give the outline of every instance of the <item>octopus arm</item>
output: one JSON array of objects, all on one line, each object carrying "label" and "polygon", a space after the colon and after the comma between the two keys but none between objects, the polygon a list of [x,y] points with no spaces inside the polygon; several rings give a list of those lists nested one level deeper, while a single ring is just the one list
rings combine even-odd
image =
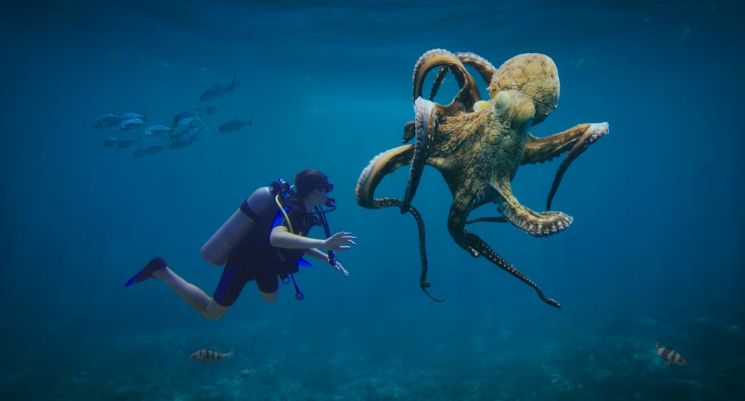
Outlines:
[{"label": "octopus arm", "polygon": [[524,231],[533,236],[539,237],[551,235],[568,228],[572,222],[572,217],[561,212],[548,211],[541,213],[534,211],[520,203],[515,197],[512,192],[510,183],[508,178],[502,178],[494,181],[492,185],[499,194],[497,201],[498,209],[507,220],[514,225]]},{"label": "octopus arm", "polygon": [[607,131],[607,123],[595,124],[583,123],[561,132],[542,138],[530,135],[525,147],[525,151],[521,164],[533,164],[547,162],[568,151],[576,144],[591,127],[600,128],[601,125],[605,124],[605,131],[600,130],[596,132],[597,136],[603,136]]},{"label": "octopus arm", "polygon": [[495,217],[485,217],[468,220],[467,220],[465,224],[470,224],[484,222],[489,222],[504,223],[509,221],[504,217],[502,216],[497,216]]},{"label": "octopus arm", "polygon": [[534,289],[542,300],[550,305],[558,308],[561,305],[554,299],[546,297],[538,285],[515,267],[500,256],[484,241],[475,234],[464,228],[466,223],[464,219],[468,212],[467,201],[462,201],[466,198],[462,196],[456,196],[450,210],[448,222],[448,229],[451,236],[455,241],[459,245],[475,257],[482,256],[514,277],[525,283]]},{"label": "octopus arm", "polygon": [[571,163],[593,143],[599,138],[607,134],[609,127],[608,122],[602,123],[586,123],[577,125],[565,131],[543,138],[537,138],[531,135],[530,139],[526,145],[523,159],[521,164],[544,162],[550,160],[563,153],[568,151],[569,153],[558,169],[547,197],[546,210],[550,210],[553,198],[559,186],[564,175]]},{"label": "octopus arm", "polygon": [[472,248],[479,252],[485,258],[505,271],[531,287],[535,290],[540,299],[548,304],[557,308],[561,308],[559,302],[552,298],[546,297],[540,287],[533,281],[515,267],[500,256],[484,241],[481,238],[465,229],[463,235],[465,240],[469,245]]},{"label": "octopus arm", "polygon": [[462,110],[470,110],[474,102],[481,99],[478,89],[473,78],[456,55],[444,49],[433,49],[425,53],[420,57],[415,66],[412,78],[413,88],[413,101],[422,96],[424,80],[428,72],[438,67],[438,71],[430,96],[434,97],[442,81],[447,70],[452,71],[460,88],[454,99],[448,105],[442,106],[444,111],[448,116]]},{"label": "octopus arm", "polygon": [[415,137],[416,137],[409,175],[401,208],[401,214],[406,213],[409,207],[418,187],[428,155],[430,137],[436,128],[437,122],[435,103],[419,97],[415,102],[415,112],[416,116],[415,125]]},{"label": "octopus arm", "polygon": [[416,129],[416,122],[414,121],[410,121],[404,124],[402,139],[402,143],[408,143],[415,136],[416,132],[415,127]]},{"label": "octopus arm", "polygon": [[436,74],[429,96],[428,100],[434,100],[435,96],[436,96],[439,89],[444,80],[449,69],[449,68],[444,66],[440,67]]},{"label": "octopus arm", "polygon": [[401,167],[410,163],[414,150],[414,145],[408,144],[399,146],[379,154],[373,158],[363,170],[358,179],[355,190],[355,196],[358,204],[363,207],[373,209],[382,207],[375,203],[374,192],[384,176],[389,174]]},{"label": "octopus arm", "polygon": [[468,52],[460,52],[455,54],[461,62],[465,65],[474,67],[479,73],[482,77],[488,86],[491,82],[493,75],[498,71],[489,61],[482,57],[474,53]]},{"label": "octopus arm", "polygon": [[[454,54],[463,64],[475,68],[487,84],[489,85],[494,74],[497,70],[488,60],[474,53],[466,52],[461,52]],[[452,71],[455,76],[458,77],[458,72],[456,69],[443,66],[437,71],[430,93],[429,100],[433,100],[446,76],[448,70]],[[476,91],[474,101],[482,100]]]},{"label": "octopus arm", "polygon": [[[384,177],[399,168],[410,163],[414,150],[414,145],[409,144],[393,148],[374,157],[360,175],[355,190],[355,196],[359,205],[366,208],[375,209],[389,207],[401,207],[403,203],[399,198],[374,198],[375,190]],[[420,287],[430,299],[439,302],[443,301],[431,295],[429,291],[430,284],[426,280],[428,265],[426,247],[424,221],[417,209],[412,206],[408,206],[407,211],[415,218],[417,225],[421,266],[420,281]]]}]

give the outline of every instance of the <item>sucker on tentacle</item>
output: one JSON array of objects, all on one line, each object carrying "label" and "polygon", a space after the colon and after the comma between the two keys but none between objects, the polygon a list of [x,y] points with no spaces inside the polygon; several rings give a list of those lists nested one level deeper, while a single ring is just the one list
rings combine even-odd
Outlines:
[{"label": "sucker on tentacle", "polygon": [[608,131],[608,123],[600,123],[598,124],[591,124],[579,140],[574,145],[570,150],[565,160],[563,161],[558,170],[553,181],[551,189],[547,198],[546,209],[547,211],[551,209],[552,200],[560,184],[564,174],[572,162],[590,146],[593,143],[601,136],[605,135]]},{"label": "sucker on tentacle", "polygon": [[414,149],[414,153],[411,160],[411,165],[405,193],[401,206],[401,214],[406,212],[417,190],[428,155],[429,145],[429,138],[436,127],[435,104],[420,97],[415,100],[415,112],[416,116],[415,125],[415,132],[416,140]]},{"label": "sucker on tentacle", "polygon": [[[438,70],[434,79],[432,87],[430,93],[429,100],[433,101],[440,87],[446,76],[447,72],[449,68],[443,66]],[[457,72],[452,72],[455,74]]]},{"label": "sucker on tentacle", "polygon": [[531,235],[538,237],[552,235],[569,227],[573,221],[572,217],[562,212],[548,211],[541,213],[536,212],[521,204],[513,195],[508,178],[493,182],[493,186],[500,195],[500,199],[497,201],[498,209],[507,220],[517,227]]},{"label": "sucker on tentacle", "polygon": [[455,54],[463,64],[473,66],[477,70],[484,80],[488,86],[492,79],[493,75],[497,70],[489,61],[482,57],[474,53],[468,52],[459,52]]},{"label": "sucker on tentacle", "polygon": [[409,164],[413,154],[414,146],[410,144],[402,145],[379,154],[372,158],[368,164],[362,171],[357,181],[355,189],[355,197],[358,204],[363,207],[373,209],[379,208],[374,201],[374,192],[384,176],[391,173],[402,166]]},{"label": "sucker on tentacle", "polygon": [[555,299],[546,297],[538,285],[497,254],[494,250],[479,237],[467,230],[463,230],[463,233],[468,243],[483,256],[513,276],[527,284],[534,289],[542,300],[548,304],[557,308],[560,308],[560,304]]}]

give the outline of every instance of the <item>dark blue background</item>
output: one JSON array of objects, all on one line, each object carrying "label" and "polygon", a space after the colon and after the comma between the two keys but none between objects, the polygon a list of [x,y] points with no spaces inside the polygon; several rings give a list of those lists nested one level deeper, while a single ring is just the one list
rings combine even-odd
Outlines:
[{"label": "dark blue background", "polygon": [[[160,1],[28,3],[4,6],[0,16],[0,70],[1,278],[3,364],[0,390],[2,399],[405,399],[409,400],[530,399],[741,399],[745,397],[745,305],[742,294],[744,221],[742,110],[744,44],[743,10],[732,2],[575,1],[571,2],[361,2],[265,2]],[[553,206],[576,218],[570,230],[538,240],[509,225],[479,225],[473,229],[564,306],[558,311],[543,304],[529,288],[482,259],[471,258],[449,238],[445,225],[451,196],[437,171],[428,167],[414,203],[427,220],[431,291],[448,302],[434,305],[418,289],[419,264],[415,222],[392,209],[372,211],[357,207],[352,190],[360,171],[374,155],[399,144],[403,124],[413,118],[410,75],[418,56],[432,48],[476,52],[497,66],[518,53],[541,52],[555,59],[561,78],[559,109],[531,132],[542,137],[582,122],[610,122],[610,133],[579,158],[566,175]],[[211,294],[221,272],[200,259],[199,248],[255,187],[310,166],[327,172],[335,184],[339,210],[328,216],[333,229],[354,231],[360,245],[339,257],[352,274],[348,279],[322,265],[297,277],[307,299],[298,305],[285,286],[276,305],[262,304],[252,283],[222,321],[204,321],[157,280],[126,289],[121,284],[152,256],[163,255],[176,271]],[[90,128],[99,114],[130,111],[146,113],[152,123],[168,124],[174,114],[198,106],[201,92],[216,83],[226,83],[236,76],[242,87],[217,100],[209,131],[190,147],[135,159],[128,150],[101,147],[109,131]],[[512,186],[520,202],[541,211],[559,161],[521,168]],[[236,351],[235,358],[207,368],[188,360],[189,353],[204,348]],[[689,366],[668,368],[654,353],[655,338],[685,354]],[[378,195],[402,196],[407,173],[400,171],[383,182]],[[234,134],[219,134],[216,127],[232,118],[252,119],[254,125]],[[439,100],[446,103],[455,90],[451,80]],[[494,215],[495,208],[485,205],[478,215]]]}]

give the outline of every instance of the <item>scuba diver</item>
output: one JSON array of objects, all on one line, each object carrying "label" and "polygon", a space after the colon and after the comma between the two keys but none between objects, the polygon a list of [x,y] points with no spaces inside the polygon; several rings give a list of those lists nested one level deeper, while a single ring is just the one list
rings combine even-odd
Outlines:
[{"label": "scuba diver", "polygon": [[[237,299],[247,281],[255,280],[260,294],[266,303],[275,303],[280,278],[285,284],[291,280],[295,289],[295,298],[302,301],[303,295],[296,284],[293,274],[297,272],[300,265],[310,265],[301,256],[308,255],[323,260],[345,275],[349,274],[342,264],[336,260],[335,252],[349,249],[355,244],[353,235],[349,232],[341,232],[331,235],[325,213],[335,209],[335,200],[328,195],[333,189],[333,184],[322,171],[309,169],[298,172],[293,187],[281,179],[257,190],[242,202],[240,206],[202,247],[201,254],[210,263],[217,266],[224,264],[223,273],[212,297],[196,286],[186,281],[173,271],[162,257],[153,258],[136,274],[126,282],[125,288],[153,277],[162,280],[199,314],[208,319],[220,319]],[[327,238],[323,240],[305,237],[314,225],[322,225]]]}]

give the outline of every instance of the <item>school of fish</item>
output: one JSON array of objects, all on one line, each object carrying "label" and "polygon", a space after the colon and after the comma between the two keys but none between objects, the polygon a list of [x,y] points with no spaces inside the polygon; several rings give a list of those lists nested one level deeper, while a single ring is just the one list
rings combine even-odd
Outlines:
[{"label": "school of fish", "polygon": [[[217,107],[212,104],[205,107],[199,107],[179,113],[174,116],[170,125],[156,124],[148,125],[148,117],[144,114],[129,112],[119,114],[110,113],[99,116],[92,122],[92,127],[96,129],[111,129],[114,133],[103,140],[103,147],[125,149],[136,147],[132,152],[133,157],[138,158],[159,153],[169,149],[173,150],[185,148],[196,142],[201,133],[208,130],[209,117],[217,111]],[[200,95],[200,101],[205,102],[211,101],[221,97],[235,90],[241,86],[235,77],[231,82],[224,84],[215,84]],[[252,126],[252,120],[234,119],[224,123],[219,127],[218,132],[223,133],[237,132],[246,126]]]}]

